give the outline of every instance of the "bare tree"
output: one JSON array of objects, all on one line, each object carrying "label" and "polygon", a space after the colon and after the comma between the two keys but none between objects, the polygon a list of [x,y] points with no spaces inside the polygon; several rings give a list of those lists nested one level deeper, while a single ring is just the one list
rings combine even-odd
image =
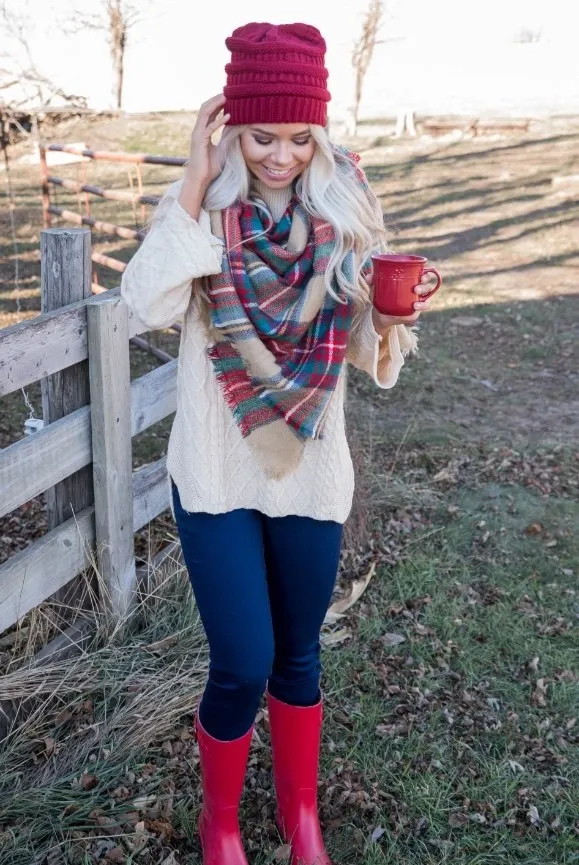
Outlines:
[{"label": "bare tree", "polygon": [[112,63],[113,79],[113,105],[118,109],[122,109],[126,52],[130,34],[134,27],[143,20],[143,3],[138,4],[127,0],[101,0],[100,9],[92,14],[78,8],[72,15],[69,21],[62,25],[64,29],[69,35],[75,35],[83,29],[99,30],[106,34]]},{"label": "bare tree", "polygon": [[359,113],[365,77],[373,57],[375,47],[378,42],[378,37],[384,16],[384,3],[380,0],[370,0],[369,4],[364,15],[361,34],[355,43],[352,55],[352,64],[355,71],[355,87],[353,112],[353,132],[356,134],[359,120]]},{"label": "bare tree", "polygon": [[114,85],[115,107],[119,110],[122,106],[122,94],[123,90],[125,54],[129,32],[139,19],[136,7],[132,7],[126,0],[105,0],[108,29],[109,44],[114,74]]},{"label": "bare tree", "polygon": [[0,0],[0,28],[6,38],[0,56],[0,104],[4,107],[4,111],[33,103],[37,109],[49,106],[55,99],[78,106],[86,106],[86,99],[79,95],[65,92],[40,69],[34,59],[30,45],[30,37],[34,30],[34,20],[24,5],[16,1]]}]

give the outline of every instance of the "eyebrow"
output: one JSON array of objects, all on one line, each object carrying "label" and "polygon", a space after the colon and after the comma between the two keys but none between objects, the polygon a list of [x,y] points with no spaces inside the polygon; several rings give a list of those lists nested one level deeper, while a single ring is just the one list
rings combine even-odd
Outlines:
[{"label": "eyebrow", "polygon": [[[275,138],[280,137],[261,129],[257,127],[251,127],[251,131],[258,133],[266,137]],[[304,129],[304,130],[294,134],[292,138],[304,137],[307,135],[311,135],[309,128]]]}]

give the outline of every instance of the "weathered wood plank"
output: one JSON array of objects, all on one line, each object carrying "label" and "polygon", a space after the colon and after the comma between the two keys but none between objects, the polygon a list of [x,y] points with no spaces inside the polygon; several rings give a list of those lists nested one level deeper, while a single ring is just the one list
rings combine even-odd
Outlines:
[{"label": "weathered wood plank", "polygon": [[176,411],[178,359],[175,359],[132,381],[131,386],[131,434],[134,436]]},{"label": "weathered wood plank", "polygon": [[[43,230],[40,236],[41,270],[41,312],[50,312],[91,297],[91,234],[87,228],[56,228]],[[43,379],[41,384],[44,426],[49,425],[88,404],[90,399],[88,362],[84,360]],[[60,482],[46,490],[46,510],[49,531],[61,524],[93,502],[92,473],[86,466],[64,477]]]},{"label": "weathered wood plank", "polygon": [[[13,625],[28,612],[63,587],[78,574],[93,565],[96,540],[94,510],[91,506],[35,542],[0,566],[0,633]],[[132,531],[136,532],[169,507],[166,461],[164,457],[159,460],[143,467],[133,473],[130,488],[134,497]]]},{"label": "weathered wood plank", "polygon": [[[72,304],[65,309],[42,314],[37,317],[3,329],[0,333],[0,397],[88,358],[87,327],[87,307],[102,302],[103,294]],[[149,330],[132,311],[128,309],[129,325],[129,338]],[[105,295],[106,299],[120,295],[120,288],[108,289]]]},{"label": "weathered wood plank", "polygon": [[129,348],[127,307],[118,298],[107,300],[104,296],[102,304],[91,306],[87,311],[90,366],[90,382],[95,518],[98,569],[108,589],[107,601],[116,615],[122,617],[128,609],[136,582],[133,530],[133,508]]},{"label": "weathered wood plank", "polygon": [[[87,406],[0,451],[0,518],[92,461],[90,407]],[[136,435],[176,411],[177,359],[134,380],[131,384],[131,436]]]},{"label": "weathered wood plank", "polygon": [[134,512],[133,528],[135,533],[169,507],[169,491],[166,464],[166,456],[137,470],[133,475],[133,494]]},{"label": "weathered wood plank", "polygon": [[0,567],[0,633],[17,622],[24,615],[66,585],[73,577],[91,564],[91,552],[94,548],[95,539],[94,522],[94,509],[92,506],[53,530],[24,550],[14,555]]},{"label": "weathered wood plank", "polygon": [[25,502],[30,500],[90,463],[92,458],[90,416],[90,406],[85,406],[32,435],[28,436],[0,451],[0,517],[14,510]]}]

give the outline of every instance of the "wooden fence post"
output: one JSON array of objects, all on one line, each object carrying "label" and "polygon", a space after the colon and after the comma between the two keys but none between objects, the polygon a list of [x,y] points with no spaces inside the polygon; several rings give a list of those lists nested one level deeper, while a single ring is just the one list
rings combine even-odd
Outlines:
[{"label": "wooden fence post", "polygon": [[[49,312],[91,296],[91,234],[88,228],[54,228],[41,231],[40,238],[41,262],[41,312]],[[43,379],[41,385],[44,424],[49,424],[88,404],[90,396],[89,384],[88,361],[84,361]],[[93,503],[92,467],[87,466],[46,491],[46,502],[48,530],[53,529]],[[67,609],[77,603],[84,589],[84,579],[79,576],[53,596],[51,600],[62,605],[64,619],[69,618],[66,614]]]},{"label": "wooden fence post", "polygon": [[118,298],[105,298],[101,302],[90,305],[87,310],[94,485],[97,556],[99,571],[108,588],[110,606],[115,616],[122,617],[129,609],[136,584],[136,570],[134,549],[130,378],[128,316],[126,305]]}]

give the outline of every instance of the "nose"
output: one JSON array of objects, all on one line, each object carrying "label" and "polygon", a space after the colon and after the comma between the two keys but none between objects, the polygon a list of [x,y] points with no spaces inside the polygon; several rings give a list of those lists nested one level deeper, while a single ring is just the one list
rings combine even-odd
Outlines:
[{"label": "nose", "polygon": [[291,148],[288,142],[278,141],[272,154],[272,158],[276,165],[283,167],[291,164],[292,160]]}]

